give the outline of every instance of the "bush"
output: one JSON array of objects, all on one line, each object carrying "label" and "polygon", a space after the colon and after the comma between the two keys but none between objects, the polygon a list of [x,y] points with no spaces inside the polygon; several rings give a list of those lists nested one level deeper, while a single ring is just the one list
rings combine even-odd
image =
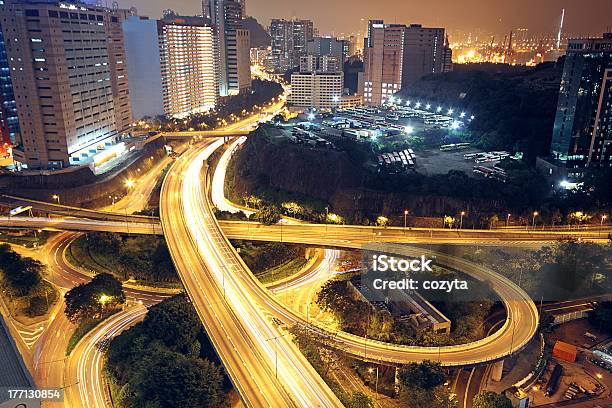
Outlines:
[{"label": "bush", "polygon": [[48,308],[47,307],[47,302],[45,298],[41,296],[32,296],[29,301],[29,304],[27,312],[28,316],[32,317],[41,316],[47,313]]}]

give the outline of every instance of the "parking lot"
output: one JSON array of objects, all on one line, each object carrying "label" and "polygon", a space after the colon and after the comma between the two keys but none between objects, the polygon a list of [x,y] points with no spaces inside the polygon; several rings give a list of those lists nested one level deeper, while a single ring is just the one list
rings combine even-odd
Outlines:
[{"label": "parking lot", "polygon": [[[505,171],[497,165],[511,154],[507,152],[484,152],[473,147],[468,142],[461,142],[460,136],[465,134],[467,125],[475,118],[464,113],[420,104],[406,107],[407,101],[402,104],[391,104],[380,107],[364,107],[341,109],[332,112],[308,111],[284,124],[277,124],[283,132],[274,132],[279,137],[284,137],[297,144],[301,144],[314,148],[336,148],[334,141],[343,138],[359,143],[371,143],[373,154],[370,164],[380,167],[395,166],[427,176],[446,174],[452,170],[461,171],[470,177],[483,178],[491,178],[504,182],[508,179]],[[439,143],[440,138],[449,141],[449,144]],[[430,140],[432,132],[436,133],[437,138]]]}]

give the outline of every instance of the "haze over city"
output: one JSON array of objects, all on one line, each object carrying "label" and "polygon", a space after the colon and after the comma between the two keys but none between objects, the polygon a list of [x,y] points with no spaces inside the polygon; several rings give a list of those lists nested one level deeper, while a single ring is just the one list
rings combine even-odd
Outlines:
[{"label": "haze over city", "polygon": [[[302,18],[314,20],[321,34],[336,34],[360,31],[360,19],[384,19],[389,22],[420,23],[429,26],[445,27],[452,32],[458,30],[465,32],[476,31],[500,35],[520,27],[524,27],[537,34],[546,34],[554,32],[558,26],[562,7],[566,9],[566,31],[578,35],[599,34],[611,25],[612,2],[608,0],[468,0],[464,1],[448,0],[441,0],[434,3],[424,1],[366,0],[312,0],[308,1],[294,0],[254,0],[247,5],[247,13],[257,18],[260,23],[267,25],[271,18]],[[164,9],[171,8],[178,12],[190,14],[198,13],[201,8],[199,0],[177,0],[169,4],[163,0],[119,0],[120,5],[124,7],[136,6],[141,14],[153,17],[159,17]],[[589,20],[584,18],[586,12],[593,12]]]}]

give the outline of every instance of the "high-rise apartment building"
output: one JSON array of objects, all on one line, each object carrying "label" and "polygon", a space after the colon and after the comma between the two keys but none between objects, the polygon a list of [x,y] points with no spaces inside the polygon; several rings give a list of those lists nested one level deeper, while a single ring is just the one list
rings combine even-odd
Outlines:
[{"label": "high-rise apartment building", "polygon": [[564,168],[569,178],[575,180],[581,178],[583,167],[612,166],[612,33],[606,33],[601,38],[581,39],[570,39],[568,43],[553,132],[551,148],[551,160],[554,164]]},{"label": "high-rise apartment building", "polygon": [[337,38],[325,37],[315,37],[307,43],[307,52],[309,55],[322,56],[334,56],[343,64],[346,60],[349,54],[350,43],[346,40],[338,40]]},{"label": "high-rise apartment building", "polygon": [[209,5],[212,24],[215,29],[216,47],[218,51],[219,69],[219,92],[221,96],[235,95],[246,92],[251,88],[250,61],[250,32],[241,24],[244,15],[243,2],[232,0],[210,0]]},{"label": "high-rise apartment building", "polygon": [[308,42],[313,39],[314,33],[314,26],[312,21],[308,20],[295,20],[273,19],[270,26],[270,33],[272,40],[272,56],[274,60],[275,69],[279,71],[284,71],[299,66],[300,57],[307,54],[308,48]]},{"label": "high-rise apartment building", "polygon": [[168,116],[181,117],[191,114],[206,111],[216,106],[219,94],[218,78],[219,72],[216,56],[214,29],[206,19],[199,17],[185,17],[172,15],[158,21],[136,16],[130,17],[123,23],[129,75],[134,79],[130,81],[130,94],[134,113],[137,118],[164,114]]},{"label": "high-rise apartment building", "polygon": [[176,19],[172,21],[162,21],[159,29],[162,85],[163,93],[164,110],[167,115],[178,117],[193,113],[202,112],[212,109],[216,106],[218,94],[218,81],[215,57],[215,47],[213,29],[202,19],[200,24],[184,21],[184,19]]},{"label": "high-rise apartment building", "polygon": [[384,103],[388,98],[397,92],[425,75],[445,72],[453,67],[448,58],[452,56],[450,48],[446,45],[445,32],[444,28],[425,28],[417,24],[408,26],[400,24],[386,24],[381,20],[371,20],[368,27],[368,37],[364,42],[364,66],[365,70],[364,97],[366,104],[377,105]]},{"label": "high-rise apartment building", "polygon": [[[4,111],[10,128],[15,129],[14,117],[15,107],[19,121],[19,132],[12,132],[15,146],[13,153],[16,164],[22,168],[60,168],[72,165],[88,164],[97,153],[111,147],[121,139],[121,133],[131,121],[131,112],[127,97],[127,74],[123,66],[126,60],[121,39],[121,17],[111,10],[82,3],[67,3],[51,0],[14,0],[0,2],[0,21],[6,62],[2,62],[10,73],[10,80],[4,71],[2,97],[10,101]],[[8,87],[12,85],[12,96]],[[9,100],[14,96],[14,104]]]}]

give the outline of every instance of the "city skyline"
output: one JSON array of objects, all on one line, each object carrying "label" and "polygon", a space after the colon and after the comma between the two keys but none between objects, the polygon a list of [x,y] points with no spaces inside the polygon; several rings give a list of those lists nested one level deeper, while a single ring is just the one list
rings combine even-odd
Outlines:
[{"label": "city skyline", "polygon": [[[485,34],[503,34],[513,29],[524,27],[537,34],[554,33],[558,27],[562,8],[566,9],[564,31],[576,36],[597,35],[609,28],[610,23],[607,17],[612,14],[612,2],[605,0],[588,0],[589,8],[599,11],[588,21],[583,18],[585,4],[576,0],[543,0],[535,4],[526,0],[511,2],[496,0],[493,8],[487,0],[472,0],[461,3],[445,0],[434,7],[426,4],[416,5],[385,0],[374,3],[361,0],[349,2],[344,0],[331,3],[320,0],[305,2],[273,0],[265,1],[253,1],[247,2],[247,14],[255,17],[263,25],[267,26],[272,18],[291,18],[312,19],[321,34],[338,34],[362,31],[361,19],[384,19],[392,23],[418,23],[433,27],[445,27],[450,32],[481,32]],[[122,0],[118,2],[122,8],[135,6],[141,15],[159,16],[169,6],[162,0]],[[172,4],[176,12],[192,14],[201,13],[201,2],[197,0],[178,0]],[[323,8],[326,12],[320,13]]]}]

